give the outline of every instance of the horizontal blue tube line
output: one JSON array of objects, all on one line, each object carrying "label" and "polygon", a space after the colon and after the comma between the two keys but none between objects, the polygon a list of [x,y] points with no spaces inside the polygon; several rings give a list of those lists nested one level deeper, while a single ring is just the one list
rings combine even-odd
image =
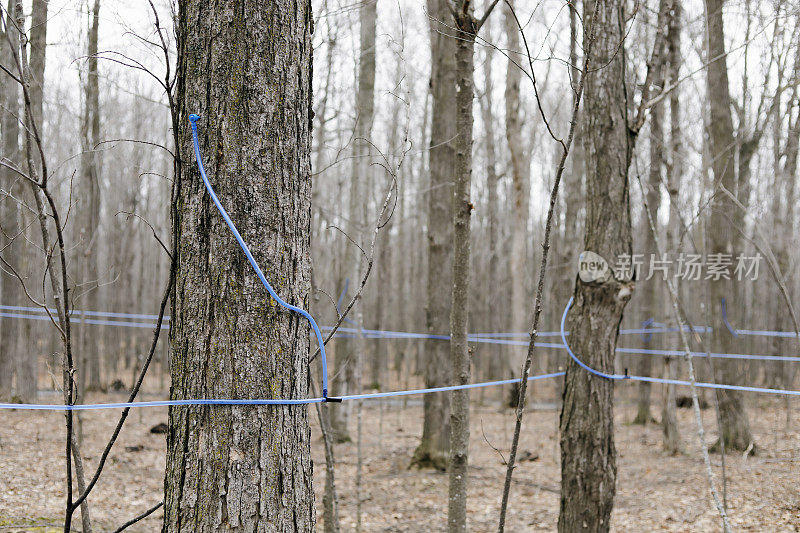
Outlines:
[{"label": "horizontal blue tube line", "polygon": [[[58,404],[26,404],[0,403],[0,409],[43,410],[67,411],[124,408],[174,406],[209,405],[293,405],[321,403],[325,400],[321,397],[305,399],[291,399],[287,400],[273,399],[236,400],[230,399],[166,400],[162,401],[109,403],[66,405]],[[502,385],[520,382],[520,378],[441,387],[343,396],[338,399],[344,400],[358,400],[442,392],[465,389]],[[565,372],[529,376],[528,381],[539,380],[563,376]]]},{"label": "horizontal blue tube line", "polygon": [[[566,339],[565,330],[565,324],[568,312],[573,303],[574,297],[571,297],[564,310],[561,321],[561,325],[562,341],[568,353],[574,362],[591,374],[611,380],[626,380],[678,385],[685,386],[692,386],[715,389],[731,390],[772,394],[800,396],[800,391],[735,385],[731,385],[701,382],[692,382],[681,380],[677,380],[642,376],[615,374],[611,374],[596,370],[586,364],[577,357],[571,349]],[[685,355],[687,352],[680,352]]]},{"label": "horizontal blue tube line", "polygon": [[[94,325],[101,325],[120,326],[136,328],[155,329],[156,323],[128,322],[91,319],[85,319],[70,317],[70,323],[82,323]],[[48,315],[28,315],[16,313],[10,313],[0,312],[0,318],[19,318],[42,321],[52,321]],[[169,325],[162,324],[161,329],[169,329]],[[54,322],[59,322],[58,316],[53,316]]]},{"label": "horizontal blue tube line", "polygon": [[[731,359],[800,362],[800,356],[792,356],[718,353],[692,352],[692,356]],[[685,352],[678,350],[665,350],[619,347],[615,350],[620,353],[635,355],[674,356],[683,356]],[[155,323],[126,322],[71,318],[71,322],[93,324],[131,327],[147,329],[155,328]],[[528,346],[528,341],[521,341],[487,338],[469,335],[468,341],[478,343],[518,346]],[[391,333],[377,330],[364,330],[375,332],[366,334],[365,338],[414,338],[423,339],[429,337],[425,334],[395,332],[401,336],[384,335],[383,333]],[[32,315],[0,312],[0,318],[18,318],[42,321],[51,321],[47,315]],[[335,337],[340,338],[353,338],[358,336],[353,328],[339,328]],[[536,342],[536,347],[545,348],[564,349],[564,344],[554,343]],[[321,330],[330,330],[333,328],[322,326]],[[162,325],[163,330],[169,329],[169,325]],[[450,336],[436,336],[447,340]],[[0,306],[1,309],[12,306]],[[53,317],[57,323],[58,317]]]},{"label": "horizontal blue tube line", "polygon": [[[170,406],[211,405],[251,406],[264,405],[300,405],[326,402],[327,396],[304,399],[260,399],[246,400],[224,399],[170,400],[145,402],[87,404],[72,405],[52,404],[24,404],[0,403],[0,409],[51,410],[55,411]],[[639,381],[686,386],[693,385],[688,381],[630,375],[610,374],[593,369],[581,361],[570,348],[566,340],[565,323],[568,312],[574,302],[571,297],[562,315],[561,326],[562,345],[543,343],[546,347],[565,348],[575,363],[590,373],[607,379]],[[511,379],[431,388],[372,393],[343,396],[337,399],[344,401],[371,399],[431,393],[511,384],[521,382],[519,378]],[[800,396],[800,391],[702,382],[694,382],[697,387],[761,393]],[[617,348],[617,352],[656,355],[685,355],[684,351],[670,350],[638,350],[630,348]],[[730,357],[738,358],[753,357],[743,354],[706,354],[702,352],[691,352],[693,356]],[[564,376],[565,372],[529,376],[530,381]],[[758,356],[760,358],[771,360],[800,360],[800,357]]]},{"label": "horizontal blue tube line", "polygon": [[[154,328],[156,323],[148,323],[123,321],[85,320],[75,319],[74,316],[90,316],[157,320],[157,315],[143,314],[72,310],[71,315],[71,321],[77,323],[139,328]],[[431,335],[420,333],[399,332],[382,330],[363,330],[367,333],[379,335],[371,338],[404,338],[449,340],[449,335]],[[527,332],[511,333],[475,333],[469,334],[468,338],[477,342],[488,342],[492,339],[511,338],[527,338],[531,335]],[[732,331],[739,335],[762,336],[788,338],[797,338],[796,332],[787,331],[736,329]],[[619,331],[619,335],[658,333],[667,333],[678,332],[679,328],[670,328],[658,325],[660,327],[623,329]],[[45,310],[39,307],[28,307],[0,305],[0,310],[21,311],[44,314]],[[0,313],[0,318],[15,318],[35,320],[50,320],[47,316],[42,317],[19,313]],[[687,332],[708,333],[713,329],[705,326],[683,326],[683,330]],[[545,331],[537,333],[537,337],[561,336],[560,331]],[[337,331],[358,333],[356,328],[340,328]],[[320,326],[321,331],[329,331],[334,329],[330,326]],[[527,346],[528,342],[519,342],[514,345]],[[48,309],[52,314],[56,315],[57,309]],[[162,320],[169,321],[171,316],[165,315]],[[162,325],[162,329],[169,329],[169,325]]]},{"label": "horizontal blue tube line", "polygon": [[[88,316],[94,316],[118,318],[147,319],[157,320],[159,315],[147,314],[125,313],[94,311],[71,310],[71,315]],[[0,305],[0,310],[15,311],[21,311],[46,314],[46,310],[40,307],[28,307],[4,305]],[[56,309],[49,308],[47,311],[53,314],[57,313]],[[169,321],[170,317],[167,315],[163,316],[163,321]]]}]

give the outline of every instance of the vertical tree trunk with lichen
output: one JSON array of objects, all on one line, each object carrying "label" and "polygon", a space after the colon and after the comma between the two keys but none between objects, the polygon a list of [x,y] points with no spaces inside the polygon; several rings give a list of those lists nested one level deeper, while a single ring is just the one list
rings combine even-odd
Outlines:
[{"label": "vertical tree trunk with lichen", "polygon": [[[603,256],[612,266],[619,255],[631,253],[631,228],[628,171],[633,142],[628,127],[624,50],[618,47],[624,36],[625,4],[623,0],[598,2],[596,12],[593,2],[584,2],[584,26],[593,28],[596,39],[593,46],[593,63],[604,67],[587,72],[584,92],[583,141],[587,159],[587,209],[584,248]],[[616,472],[613,413],[613,381],[591,374],[571,360],[567,366],[560,423],[561,461],[561,492],[558,530],[563,533],[579,531],[608,531],[615,490]],[[632,294],[633,284],[628,274],[619,279],[609,272],[606,277],[587,283],[577,277],[573,304],[567,323],[568,341],[575,354],[591,367],[604,372],[613,372],[614,354],[622,313]]]},{"label": "vertical tree trunk with lichen", "polygon": [[[200,144],[210,178],[220,198],[277,292],[290,303],[307,308],[310,283],[310,164],[312,19],[310,2],[239,0],[212,4],[199,0],[180,0],[178,14],[180,157],[185,161],[194,161],[188,114],[200,114]],[[272,301],[206,193],[195,164],[184,165],[177,200],[178,268],[172,303],[170,342],[172,354],[172,398],[303,398],[308,396],[309,327],[307,321]],[[170,409],[165,483],[164,532],[311,532],[315,523],[308,411],[304,405],[280,406],[183,406]]]},{"label": "vertical tree trunk with lichen", "polygon": [[[732,117],[723,21],[723,0],[706,0],[708,66],[707,70],[708,99],[710,110],[710,146],[715,190],[724,187],[732,194],[737,194],[737,183],[735,163],[736,147]],[[739,240],[733,221],[740,219],[740,210],[728,195],[718,192],[714,197],[708,227],[708,254],[736,254],[734,248]],[[726,447],[738,450],[745,450],[753,440],[742,394],[737,391],[719,390],[718,395],[723,437]],[[734,352],[733,338],[722,319],[722,298],[731,299],[734,288],[732,280],[721,279],[711,282],[711,316],[713,321],[712,349],[719,352],[728,353]],[[741,363],[736,361],[724,361],[719,364],[721,380],[733,383],[740,373]],[[734,306],[729,305],[728,309],[732,311]]]},{"label": "vertical tree trunk with lichen", "polygon": [[[441,334],[449,329],[449,322],[452,282],[452,199],[455,159],[456,114],[455,89],[455,65],[456,43],[449,13],[446,0],[428,0],[432,62],[430,84],[432,96],[432,108],[429,161],[430,184],[427,191],[428,209],[427,233],[428,247],[428,269],[426,299],[426,323],[429,334]],[[439,393],[425,395],[422,439],[412,458],[412,464],[421,467],[445,470],[448,460],[450,421],[450,398],[448,394]],[[439,340],[427,339],[424,346],[425,387],[436,387],[449,384],[449,343]]]}]

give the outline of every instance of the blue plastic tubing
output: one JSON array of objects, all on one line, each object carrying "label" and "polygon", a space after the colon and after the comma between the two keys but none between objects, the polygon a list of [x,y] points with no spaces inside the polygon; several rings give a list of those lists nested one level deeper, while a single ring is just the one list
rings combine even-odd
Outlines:
[{"label": "blue plastic tubing", "polygon": [[568,312],[573,303],[574,297],[571,297],[563,313],[560,326],[563,345],[574,362],[589,373],[606,379],[615,380],[628,380],[667,384],[672,384],[684,386],[694,386],[706,388],[717,389],[735,390],[739,391],[800,396],[800,391],[744,386],[699,382],[694,382],[641,376],[614,374],[610,374],[593,369],[578,358],[572,350],[567,342],[565,330],[565,324]]},{"label": "blue plastic tubing", "polygon": [[308,320],[316,336],[321,356],[322,370],[322,401],[326,401],[328,394],[328,378],[326,354],[323,338],[319,327],[313,317],[307,311],[286,302],[274,291],[228,214],[220,202],[206,174],[202,160],[197,131],[197,122],[201,117],[194,113],[189,115],[189,120],[191,124],[195,157],[201,176],[209,195],[236,239],[259,278],[271,297],[280,305],[302,316]]}]

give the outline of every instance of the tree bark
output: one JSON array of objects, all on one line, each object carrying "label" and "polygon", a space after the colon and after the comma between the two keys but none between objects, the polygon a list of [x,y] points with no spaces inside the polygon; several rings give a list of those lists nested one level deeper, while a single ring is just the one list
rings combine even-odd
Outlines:
[{"label": "tree bark", "polygon": [[[450,314],[450,354],[454,385],[464,385],[470,383],[470,352],[467,340],[469,308],[471,216],[473,208],[470,194],[472,169],[474,74],[474,48],[477,29],[470,2],[465,0],[455,8],[455,25],[459,32],[456,47],[456,157],[454,190],[452,199],[453,211],[453,238],[452,303]],[[451,416],[450,455],[448,467],[449,481],[448,532],[453,533],[466,531],[466,508],[468,480],[469,434],[469,393],[465,388],[451,392]]]},{"label": "tree bark", "polygon": [[[178,14],[180,158],[193,161],[189,113],[199,113],[201,121],[200,145],[207,157],[206,166],[214,188],[277,292],[290,303],[307,308],[310,285],[310,164],[312,19],[310,3],[235,1],[212,5],[200,0],[180,0]],[[183,166],[176,224],[179,260],[171,314],[172,398],[303,398],[308,396],[309,329],[306,320],[272,302],[205,191],[195,164]],[[311,532],[315,523],[309,420],[306,406],[285,406],[187,406],[170,408],[165,487],[164,532]]]},{"label": "tree bark", "polygon": [[[431,47],[431,79],[432,107],[429,161],[430,181],[427,194],[428,208],[427,238],[428,242],[428,269],[426,299],[426,326],[429,334],[439,334],[449,329],[452,282],[452,231],[453,214],[452,200],[455,163],[456,103],[453,97],[456,87],[455,68],[456,41],[450,24],[443,22],[450,20],[447,0],[428,0]],[[424,416],[422,437],[412,459],[412,466],[442,470],[447,468],[450,432],[450,395],[438,393],[424,396]],[[449,357],[449,342],[429,338],[425,343],[425,387],[436,387],[450,384]]]},{"label": "tree bark", "polygon": [[[723,21],[723,0],[705,0],[707,23],[707,48],[709,64],[707,68],[708,99],[710,108],[710,144],[715,191],[722,186],[735,195],[737,191],[735,160],[736,148],[732,117]],[[719,390],[718,394],[724,444],[727,448],[745,451],[753,439],[742,395],[739,391]],[[725,193],[717,193],[714,197],[708,228],[708,254],[736,254],[735,247],[739,240],[729,218],[740,210]],[[712,343],[717,352],[730,353],[734,351],[732,336],[723,322],[721,303],[724,297],[730,300],[735,288],[731,280],[722,279],[710,282],[711,294],[710,310],[713,323]],[[724,361],[719,364],[721,379],[726,382],[734,382],[740,372],[741,362]],[[733,315],[734,307],[729,305],[729,309]]]},{"label": "tree bark", "polygon": [[[618,45],[624,40],[625,1],[598,2],[594,12],[594,2],[584,2],[584,25],[592,28],[596,38],[593,48],[593,63],[604,67],[586,73],[583,141],[587,159],[587,201],[585,249],[597,253],[613,265],[621,254],[631,254],[631,226],[628,169],[634,143],[628,128],[624,48]],[[559,532],[590,531],[608,531],[615,490],[616,463],[613,428],[613,381],[589,373],[570,360],[567,367],[560,422],[561,438],[561,492],[558,528]],[[622,312],[632,294],[633,283],[629,275],[618,279],[610,275],[588,284],[577,277],[573,305],[567,324],[571,349],[590,367],[603,372],[613,372],[614,354]]]}]

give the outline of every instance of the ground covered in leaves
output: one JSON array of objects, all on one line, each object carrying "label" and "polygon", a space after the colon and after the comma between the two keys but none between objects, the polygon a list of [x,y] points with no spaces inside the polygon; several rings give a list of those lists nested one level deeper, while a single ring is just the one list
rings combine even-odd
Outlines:
[{"label": "ground covered in leaves", "polygon": [[[634,389],[619,387],[617,411],[618,487],[612,523],[614,531],[713,531],[722,529],[710,498],[692,414],[690,409],[678,409],[685,453],[671,457],[662,452],[660,427],[628,425],[635,411],[627,396]],[[362,525],[364,531],[444,531],[446,526],[447,474],[408,468],[409,460],[420,438],[422,414],[421,397],[410,397],[407,402],[364,402],[362,421],[363,450]],[[753,396],[747,398],[760,454],[727,456],[727,500],[733,528],[748,531],[800,531],[800,484],[796,483],[800,456],[800,433],[793,423],[787,432],[784,402]],[[50,531],[59,526],[64,499],[63,466],[64,417],[62,413],[39,411],[2,411],[0,420],[0,531]],[[148,408],[133,411],[90,501],[96,531],[110,531],[160,501],[165,463],[165,435],[150,433],[151,427],[167,420],[166,408]],[[556,405],[539,402],[526,418],[520,448],[523,459],[515,473],[507,531],[553,531],[557,522],[559,498],[559,459]],[[473,401],[468,515],[471,531],[495,530],[505,470],[501,454],[507,455],[514,420],[513,412],[486,396],[483,402]],[[337,445],[337,485],[343,530],[355,530],[357,445],[353,442]],[[115,409],[83,413],[87,471],[92,471],[119,414]],[[322,527],[321,505],[324,474],[323,450],[314,413],[314,439],[315,485],[321,531]],[[161,510],[127,531],[160,531]],[[714,410],[703,411],[709,440],[715,436]],[[121,401],[117,395],[97,395],[91,401]],[[720,455],[712,455],[717,480],[720,485]],[[553,397],[545,391],[536,390],[543,397]]]}]

